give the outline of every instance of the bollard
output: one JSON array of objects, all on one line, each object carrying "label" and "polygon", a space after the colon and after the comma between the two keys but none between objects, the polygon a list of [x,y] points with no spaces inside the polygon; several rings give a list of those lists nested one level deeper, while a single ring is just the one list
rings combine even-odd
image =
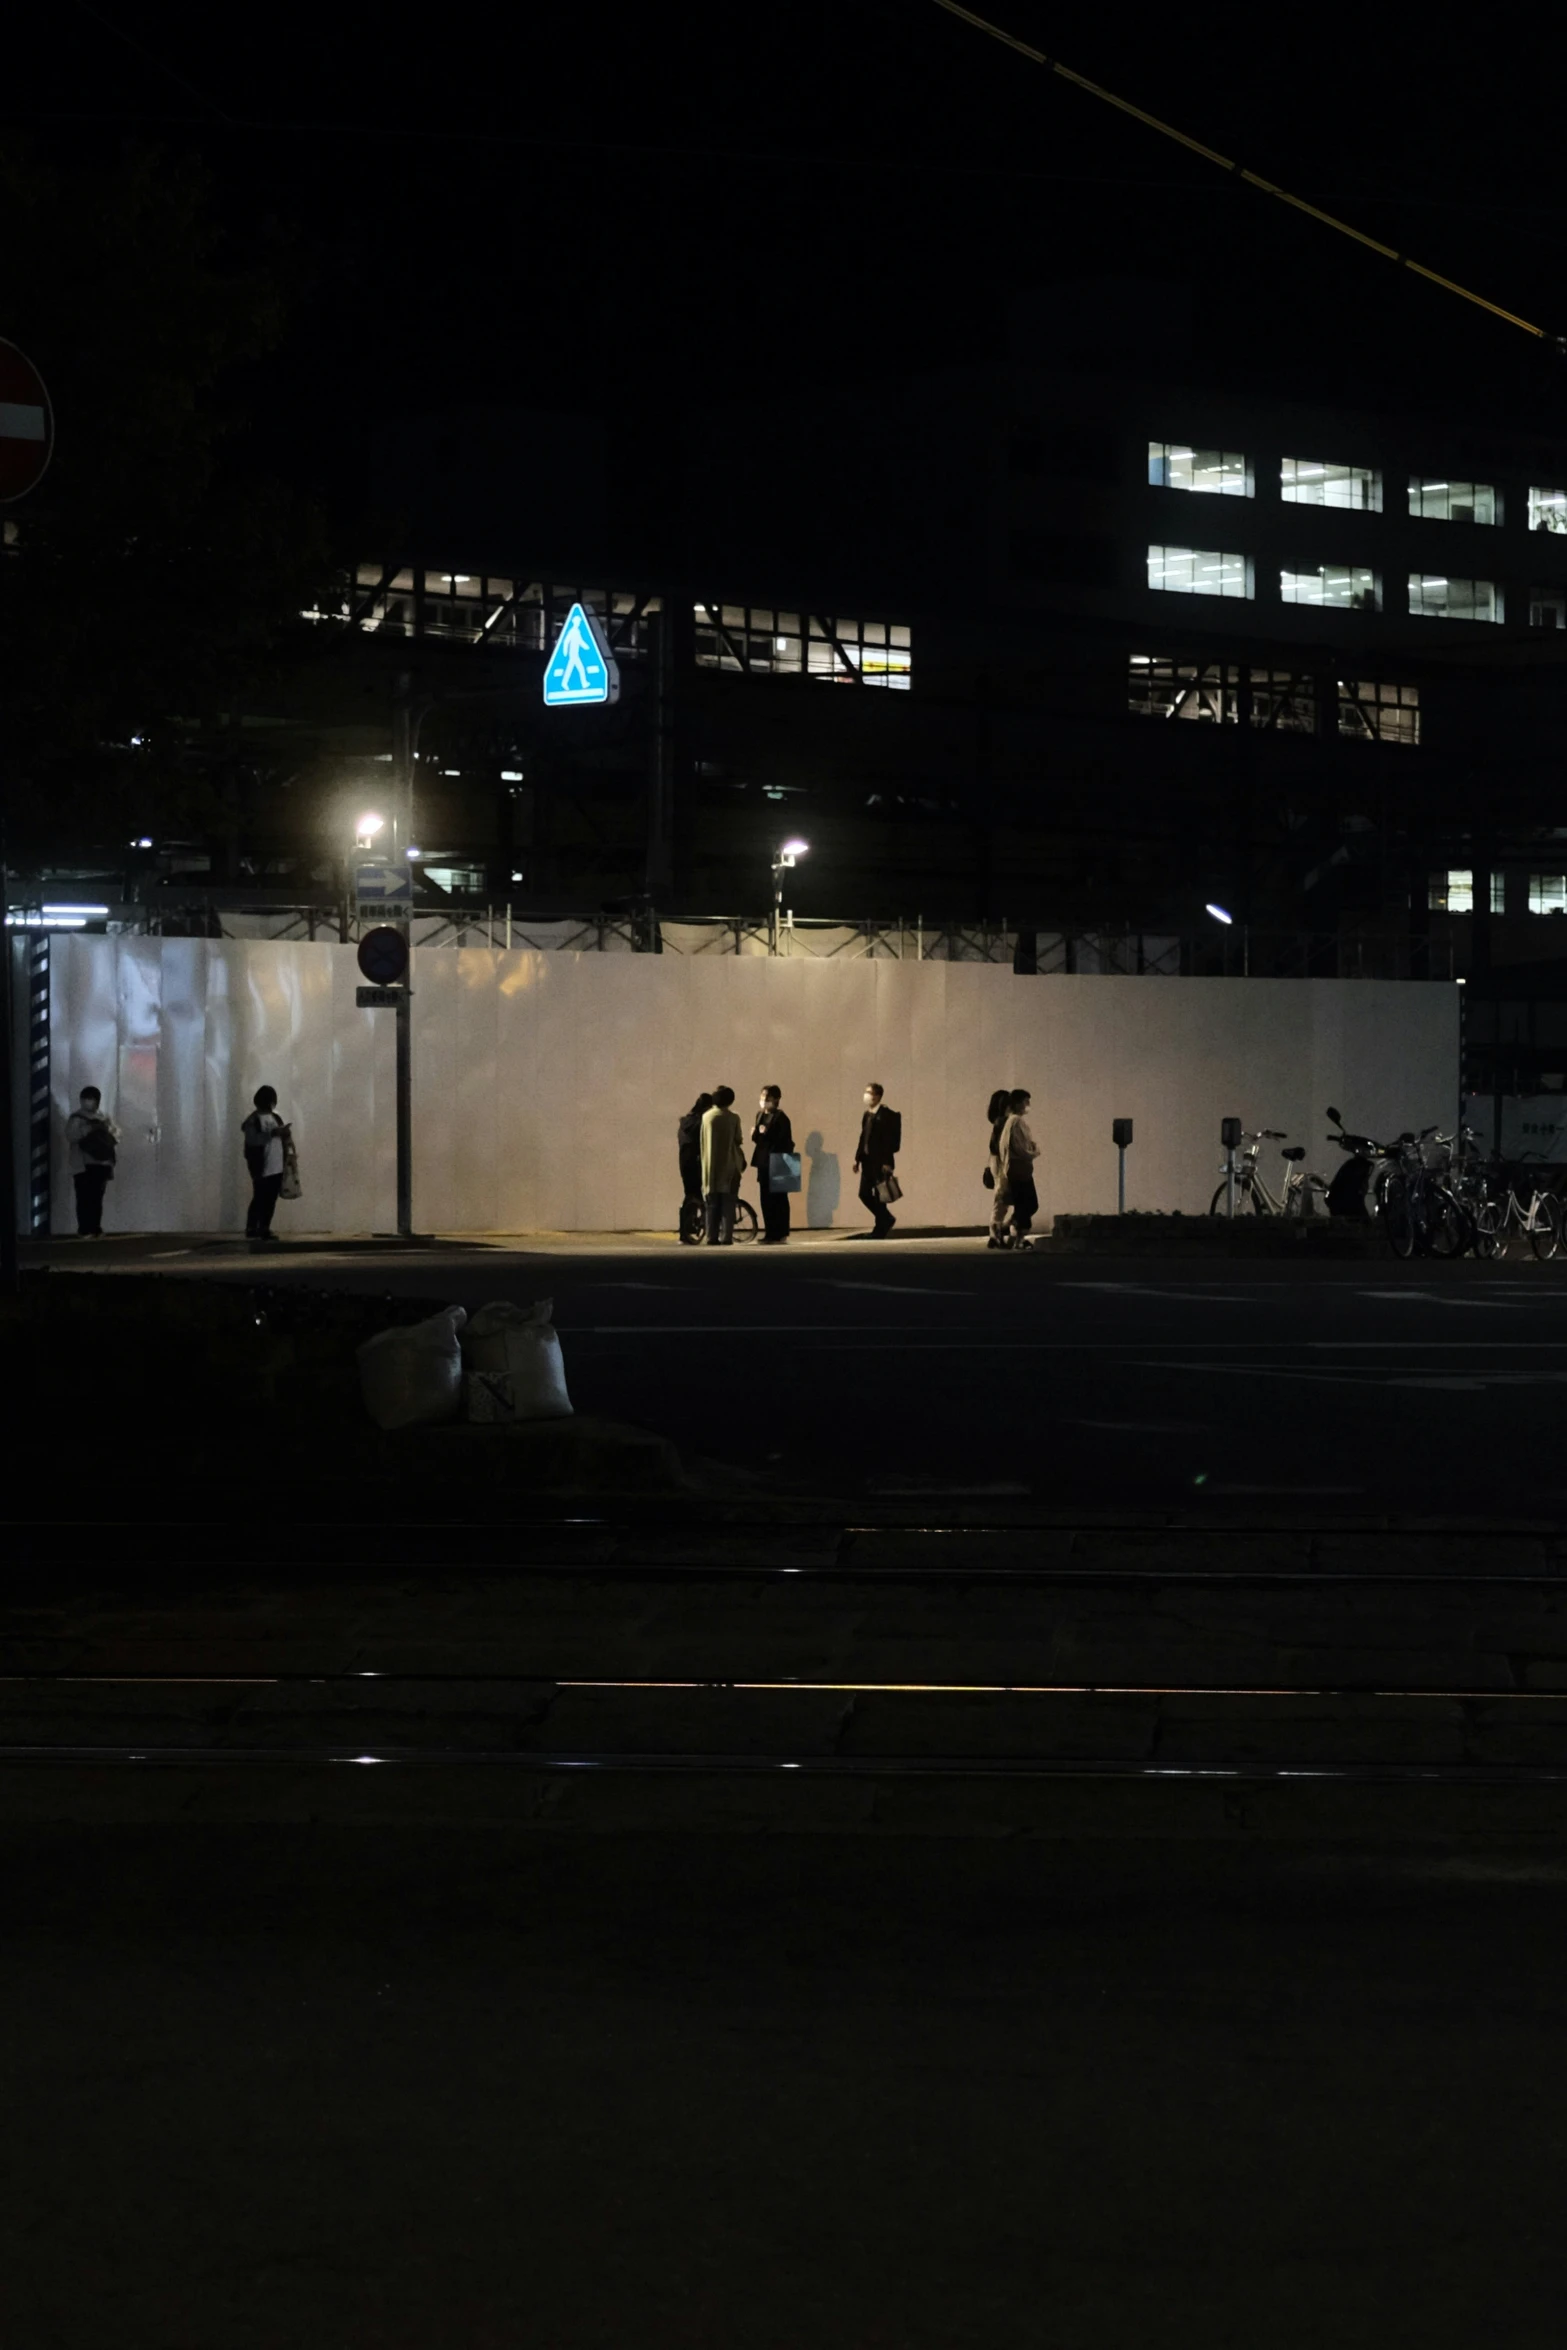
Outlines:
[{"label": "bollard", "polygon": [[1234,1153],[1242,1138],[1244,1130],[1240,1119],[1236,1117],[1225,1117],[1221,1122],[1221,1143],[1226,1152],[1227,1211],[1229,1219],[1233,1221],[1235,1210],[1235,1176]]},{"label": "bollard", "polygon": [[1118,1151],[1118,1215],[1125,1215],[1125,1154],[1133,1139],[1133,1122],[1131,1118],[1116,1118],[1112,1126],[1112,1139]]}]

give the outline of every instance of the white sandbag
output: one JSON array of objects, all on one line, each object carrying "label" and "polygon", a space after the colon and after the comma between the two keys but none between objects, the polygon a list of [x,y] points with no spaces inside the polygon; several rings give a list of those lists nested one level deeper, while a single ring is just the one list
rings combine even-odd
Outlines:
[{"label": "white sandbag", "polygon": [[503,1301],[481,1307],[468,1322],[461,1338],[470,1420],[504,1422],[571,1416],[573,1409],[565,1383],[562,1349],[551,1320],[553,1299],[543,1299],[525,1309]]},{"label": "white sandbag", "polygon": [[384,1330],[357,1348],[362,1396],[371,1418],[382,1428],[393,1429],[456,1419],[462,1402],[462,1355],[458,1335],[468,1317],[461,1306],[446,1309],[419,1324]]}]

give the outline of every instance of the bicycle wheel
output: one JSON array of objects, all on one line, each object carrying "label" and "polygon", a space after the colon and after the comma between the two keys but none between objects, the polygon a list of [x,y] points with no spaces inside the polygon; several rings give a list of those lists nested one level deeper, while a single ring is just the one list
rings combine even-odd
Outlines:
[{"label": "bicycle wheel", "polygon": [[1459,1201],[1444,1184],[1427,1186],[1426,1201],[1425,1244],[1428,1251],[1435,1259],[1450,1260],[1462,1255],[1470,1244],[1471,1230],[1469,1218]]},{"label": "bicycle wheel", "polygon": [[1469,1214],[1473,1237],[1472,1246],[1477,1258],[1492,1260],[1503,1256],[1506,1246],[1505,1201],[1499,1203],[1487,1193],[1473,1199]]},{"label": "bicycle wheel", "polygon": [[[1245,1214],[1248,1209],[1259,1215],[1266,1212],[1257,1196],[1250,1188],[1238,1179],[1235,1186],[1235,1206],[1237,1216]],[[1214,1216],[1226,1216],[1228,1207],[1228,1183],[1221,1183],[1213,1195],[1208,1212]]]},{"label": "bicycle wheel", "polygon": [[1383,1187],[1381,1203],[1381,1220],[1393,1254],[1404,1261],[1414,1257],[1417,1242],[1416,1221],[1407,1183],[1401,1176],[1393,1175]]},{"label": "bicycle wheel", "polygon": [[1536,1194],[1528,1225],[1530,1243],[1535,1255],[1541,1261],[1549,1261],[1557,1255],[1562,1243],[1563,1224],[1561,1204],[1553,1194]]},{"label": "bicycle wheel", "polygon": [[759,1224],[756,1208],[748,1199],[741,1198],[737,1201],[733,1235],[736,1244],[754,1241],[758,1238]]}]

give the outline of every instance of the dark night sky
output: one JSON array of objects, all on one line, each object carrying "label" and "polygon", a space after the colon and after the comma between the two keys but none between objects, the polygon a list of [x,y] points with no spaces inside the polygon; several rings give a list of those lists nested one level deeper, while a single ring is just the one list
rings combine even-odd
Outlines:
[{"label": "dark night sky", "polygon": [[[237,19],[219,11],[63,0],[7,31],[12,64],[0,116],[76,153],[134,134],[205,156],[238,251],[272,220],[293,230],[312,277],[270,384],[275,414],[309,421],[311,461],[329,476],[377,412],[459,398],[592,407],[627,430],[651,398],[719,398],[768,377],[826,389],[839,377],[1002,353],[1009,298],[1096,270],[1179,276],[1193,285],[1200,344],[1220,372],[1352,400],[1361,389],[1567,424],[1567,363],[1236,183],[919,0],[796,0],[793,6],[510,7],[402,14],[288,0]],[[1567,198],[1560,183],[1555,34],[1456,52],[1410,11],[1212,9],[1184,18],[1115,6],[1050,12],[1028,0],[993,0],[1001,22],[1155,112],[1545,326],[1567,333]]]}]

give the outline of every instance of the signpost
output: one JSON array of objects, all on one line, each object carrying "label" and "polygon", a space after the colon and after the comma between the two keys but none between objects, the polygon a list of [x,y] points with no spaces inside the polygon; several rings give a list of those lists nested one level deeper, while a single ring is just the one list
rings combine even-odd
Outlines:
[{"label": "signpost", "polygon": [[1232,1222],[1235,1214],[1235,1173],[1234,1154],[1243,1137],[1243,1122],[1237,1117],[1226,1117],[1221,1122],[1221,1143],[1226,1152],[1227,1213]]},{"label": "signpost", "polygon": [[47,469],[53,450],[54,433],[52,409],[43,380],[34,366],[16,346],[0,338],[0,506],[21,498],[34,488]]},{"label": "signpost", "polygon": [[1129,1118],[1116,1118],[1112,1126],[1112,1139],[1118,1150],[1118,1214],[1125,1215],[1125,1154],[1133,1139],[1133,1120]]},{"label": "signpost", "polygon": [[[50,463],[54,441],[53,411],[43,379],[30,360],[13,343],[0,338],[0,507],[20,499],[37,486]],[[7,933],[0,975],[0,1290],[13,1295],[19,1286],[18,1221],[16,1192],[12,974],[15,950]],[[8,908],[10,878],[0,817],[0,911]]]},{"label": "signpost", "polygon": [[620,687],[619,669],[597,616],[578,601],[571,606],[543,674],[543,700],[547,708],[577,707],[609,704],[618,700]]}]

